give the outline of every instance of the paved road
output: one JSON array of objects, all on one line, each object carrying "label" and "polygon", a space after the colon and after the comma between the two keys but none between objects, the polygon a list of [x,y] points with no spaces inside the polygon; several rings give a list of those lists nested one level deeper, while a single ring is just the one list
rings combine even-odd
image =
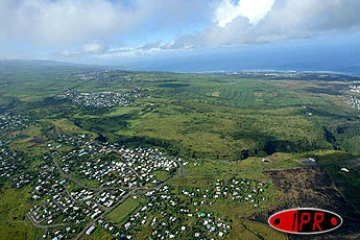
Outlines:
[{"label": "paved road", "polygon": [[44,229],[57,227],[61,226],[65,226],[69,224],[62,223],[56,224],[46,225],[42,225],[38,222],[28,213],[26,213],[26,214],[27,217],[30,221],[35,227]]},{"label": "paved road", "polygon": [[67,179],[71,181],[84,188],[85,189],[96,191],[97,189],[98,188],[93,188],[86,186],[80,182],[76,179],[72,177],[67,174],[64,173],[59,164],[55,159],[51,153],[49,153],[50,156],[53,162],[59,171],[62,177]]}]

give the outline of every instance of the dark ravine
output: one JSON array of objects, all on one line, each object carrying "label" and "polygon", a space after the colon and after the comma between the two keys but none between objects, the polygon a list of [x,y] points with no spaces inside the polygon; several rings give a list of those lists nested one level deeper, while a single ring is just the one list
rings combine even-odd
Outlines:
[{"label": "dark ravine", "polygon": [[328,143],[332,144],[334,150],[338,150],[339,148],[337,142],[337,140],[334,134],[324,126],[323,125],[324,136]]},{"label": "dark ravine", "polygon": [[97,132],[98,136],[98,137],[94,139],[103,143],[107,142],[107,138],[102,134],[99,132]]}]

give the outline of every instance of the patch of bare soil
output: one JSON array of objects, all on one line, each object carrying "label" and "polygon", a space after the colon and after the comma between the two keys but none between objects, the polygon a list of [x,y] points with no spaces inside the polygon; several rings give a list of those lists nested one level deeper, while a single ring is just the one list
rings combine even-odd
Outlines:
[{"label": "patch of bare soil", "polygon": [[27,147],[30,148],[31,148],[36,146],[40,144],[42,144],[46,142],[46,140],[40,137],[36,136],[28,142],[33,143],[35,143],[30,146]]},{"label": "patch of bare soil", "polygon": [[46,142],[46,140],[40,137],[36,136],[31,140],[29,142],[37,143],[35,144],[41,144]]},{"label": "patch of bare soil", "polygon": [[52,139],[57,136],[59,135],[63,135],[64,133],[61,127],[58,127],[54,125],[53,124],[50,128],[45,131],[45,135],[48,139]]}]

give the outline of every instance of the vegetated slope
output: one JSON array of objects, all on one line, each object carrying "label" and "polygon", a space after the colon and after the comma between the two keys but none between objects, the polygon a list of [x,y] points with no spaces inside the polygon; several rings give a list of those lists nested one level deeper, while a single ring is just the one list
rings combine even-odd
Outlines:
[{"label": "vegetated slope", "polygon": [[[264,171],[264,174],[268,175],[272,180],[274,185],[282,191],[282,200],[283,204],[274,209],[269,209],[268,213],[264,213],[261,215],[256,215],[255,217],[259,222],[267,222],[267,217],[276,212],[285,209],[300,207],[314,207],[332,211],[340,215],[344,221],[342,226],[338,229],[329,233],[311,236],[311,239],[359,239],[360,235],[359,231],[360,227],[360,215],[351,203],[348,202],[334,184],[331,178],[326,172],[319,168],[315,167],[309,168],[301,168],[281,170],[275,170]],[[290,234],[288,239],[309,239],[309,236],[294,235]]]},{"label": "vegetated slope", "polygon": [[[345,103],[352,77],[330,74],[275,74],[261,73],[227,74],[192,74],[116,71],[103,71],[96,69],[63,67],[47,69],[27,68],[20,71],[5,71],[0,74],[0,111],[16,114],[23,114],[32,119],[68,119],[85,130],[100,133],[109,141],[121,143],[131,141],[135,138],[148,142],[148,138],[161,143],[166,142],[185,157],[238,160],[251,156],[264,156],[277,152],[304,152],[319,149],[341,149],[355,155],[360,153],[357,136],[359,135],[357,112]],[[108,108],[88,108],[74,104],[70,100],[54,98],[66,89],[71,89],[83,93],[107,91],[124,92],[140,87],[147,91],[149,97],[135,100],[130,107],[119,106]]]}]

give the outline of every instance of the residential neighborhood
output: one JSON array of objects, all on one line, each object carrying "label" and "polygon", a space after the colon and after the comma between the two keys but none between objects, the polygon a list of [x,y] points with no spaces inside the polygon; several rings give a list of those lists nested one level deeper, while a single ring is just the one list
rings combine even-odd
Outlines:
[{"label": "residential neighborhood", "polygon": [[[250,205],[254,208],[260,207],[262,201],[266,201],[266,194],[269,184],[255,180],[232,178],[227,181],[218,179],[205,188],[199,187],[182,187],[175,189],[166,185],[166,179],[157,179],[156,173],[160,171],[167,173],[168,178],[172,177],[180,167],[188,165],[188,161],[170,157],[158,149],[149,147],[128,148],[114,143],[100,143],[94,140],[87,134],[71,136],[61,135],[47,143],[48,152],[42,156],[43,163],[37,166],[39,173],[33,174],[18,172],[17,165],[7,165],[2,161],[2,170],[8,167],[6,172],[9,176],[13,172],[17,171],[15,182],[18,189],[27,184],[32,184],[31,199],[33,205],[26,215],[31,222],[36,227],[45,229],[43,239],[73,239],[82,235],[91,235],[99,228],[103,229],[117,239],[134,239],[144,226],[152,231],[148,239],[177,239],[182,238],[205,239],[219,239],[227,236],[231,231],[231,223],[220,217],[219,212],[210,209],[220,201],[227,200]],[[125,201],[135,202],[136,206],[132,212],[121,221],[107,216]],[[1,154],[9,154],[4,145]],[[19,159],[16,154],[12,154],[14,159]],[[198,163],[193,163],[193,167],[199,167]],[[4,177],[5,170],[0,176]],[[191,227],[187,224],[191,222]]]},{"label": "residential neighborhood", "polygon": [[[141,228],[145,226],[152,230],[149,239],[176,239],[180,238],[207,239],[216,239],[226,237],[231,231],[231,224],[226,219],[222,219],[217,211],[206,209],[221,200],[227,199],[252,205],[253,208],[258,208],[265,199],[268,184],[260,181],[234,178],[226,182],[219,179],[211,184],[209,188],[182,188],[174,189],[165,184],[167,180],[172,178],[181,166],[186,166],[190,163],[179,158],[171,157],[154,147],[139,147],[131,148],[115,143],[102,143],[95,140],[89,135],[85,134],[75,135],[67,135],[62,133],[46,142],[47,152],[42,156],[41,163],[36,166],[36,172],[24,171],[26,164],[23,156],[19,153],[11,151],[8,147],[12,140],[4,136],[0,142],[0,179],[10,179],[14,188],[19,189],[28,185],[32,186],[31,197],[30,201],[34,204],[25,215],[36,228],[45,229],[42,238],[55,240],[68,239],[73,239],[83,235],[91,236],[97,229],[103,229],[117,239],[135,239]],[[14,131],[24,129],[30,125],[30,121],[20,116],[1,115],[3,129]],[[136,201],[137,207],[121,221],[107,216],[125,201]],[[193,162],[193,167],[199,167],[199,163]],[[164,176],[159,178],[159,173]],[[187,224],[191,222],[191,227]]]},{"label": "residential neighborhood", "polygon": [[360,97],[356,96],[350,96],[350,102],[353,108],[355,108],[359,110],[360,110]]},{"label": "residential neighborhood", "polygon": [[19,115],[15,116],[6,113],[0,115],[0,175],[0,188],[3,181],[7,180],[11,180],[12,184],[15,188],[19,188],[30,183],[32,176],[24,171],[29,161],[21,152],[15,152],[9,148],[9,144],[15,139],[21,137],[23,137],[18,134],[12,134],[10,135],[6,133],[12,133],[29,127],[32,123],[30,120]]},{"label": "residential neighborhood", "polygon": [[105,92],[78,92],[74,90],[68,90],[56,96],[57,98],[62,99],[70,99],[74,104],[86,107],[99,108],[110,108],[116,106],[120,106],[124,107],[129,106],[132,101],[137,98],[142,98],[147,96],[143,88],[136,88],[129,91],[123,92],[113,92],[109,91]]},{"label": "residential neighborhood", "polygon": [[[44,238],[71,239],[84,228],[86,223],[100,218],[128,196],[129,190],[144,189],[157,186],[162,183],[152,173],[159,171],[169,172],[169,178],[180,165],[181,160],[168,157],[157,148],[139,148],[131,149],[113,144],[101,144],[85,135],[72,136],[60,135],[57,139],[48,144],[49,152],[43,156],[44,163],[38,166],[39,172],[37,179],[34,179],[34,188],[32,192],[32,200],[36,203],[26,215],[37,226],[49,228],[57,227],[58,231],[47,231]],[[115,232],[116,227],[104,224],[104,228]],[[95,229],[86,231],[90,235]],[[75,150],[62,151],[63,148]]]},{"label": "residential neighborhood", "polygon": [[349,101],[352,107],[358,110],[360,110],[360,94],[359,96],[360,90],[360,82],[358,81],[353,81],[353,84],[351,85],[349,85],[350,91],[351,93]]},{"label": "residential neighborhood", "polygon": [[[144,186],[146,184],[151,184],[156,185],[159,181],[154,177],[153,173],[157,171],[165,171],[171,174],[179,167],[179,159],[172,159],[168,157],[156,148],[143,148],[139,147],[134,149],[127,149],[126,147],[115,144],[107,144],[101,145],[93,140],[87,139],[83,136],[72,137],[66,138],[65,136],[61,136],[54,145],[50,145],[50,150],[54,151],[59,150],[52,153],[53,157],[59,164],[64,173],[79,177],[90,181],[97,185],[104,187],[123,187],[128,188]],[[61,154],[61,148],[67,146],[77,146],[74,150]]]},{"label": "residential neighborhood", "polygon": [[3,114],[0,114],[0,124],[1,134],[6,133],[4,132],[20,130],[27,128],[31,123],[32,122],[28,119],[19,115],[14,116],[7,113]]}]

